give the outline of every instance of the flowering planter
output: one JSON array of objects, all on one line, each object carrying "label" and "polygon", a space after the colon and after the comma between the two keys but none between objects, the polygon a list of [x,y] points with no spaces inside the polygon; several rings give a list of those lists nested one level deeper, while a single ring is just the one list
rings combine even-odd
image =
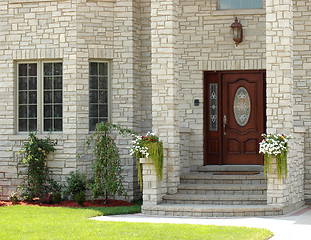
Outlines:
[{"label": "flowering planter", "polygon": [[[141,187],[142,189],[142,168],[141,164],[144,163],[148,164],[152,164],[154,167],[156,175],[157,176],[156,181],[158,181],[162,180],[163,168],[163,145],[162,143],[157,136],[153,133],[148,132],[146,136],[141,136],[135,135],[134,138],[133,142],[133,146],[130,151],[130,155],[136,157],[137,161],[138,175],[138,179]],[[139,160],[141,159],[146,159],[144,160]]]},{"label": "flowering planter", "polygon": [[[283,176],[287,179],[287,162],[288,142],[290,138],[291,140],[291,136],[286,135],[282,134],[283,135],[277,134],[278,135],[270,134],[267,135],[262,133],[263,139],[260,143],[260,150],[259,152],[264,154],[264,161],[265,177],[267,178],[270,172],[271,174],[276,167],[276,171],[278,176],[280,182]],[[275,160],[275,167],[273,167],[272,161]]]}]

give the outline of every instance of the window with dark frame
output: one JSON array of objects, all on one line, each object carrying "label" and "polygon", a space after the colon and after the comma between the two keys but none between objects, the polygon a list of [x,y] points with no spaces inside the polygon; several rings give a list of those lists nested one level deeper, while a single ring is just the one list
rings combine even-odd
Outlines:
[{"label": "window with dark frame", "polygon": [[219,10],[239,9],[259,9],[263,8],[263,4],[262,0],[219,0]]},{"label": "window with dark frame", "polygon": [[32,131],[37,131],[37,63],[26,63],[24,64],[19,64],[18,67],[18,127],[19,131],[25,132]]},{"label": "window with dark frame", "polygon": [[43,67],[44,79],[44,101],[43,99],[44,105],[44,131],[62,131],[62,63],[44,63]]},{"label": "window with dark frame", "polygon": [[89,130],[94,131],[97,123],[104,122],[108,121],[108,68],[108,62],[90,62],[89,65]]},{"label": "window with dark frame", "polygon": [[[62,63],[58,62],[40,62],[36,63],[18,63],[18,131],[21,132],[36,131],[43,132],[41,131],[49,132],[62,131],[63,102],[62,97],[62,86],[63,82],[62,77]],[[39,70],[39,66],[43,68],[42,74]],[[43,120],[39,117],[43,111]],[[43,92],[39,90],[43,88]]]}]

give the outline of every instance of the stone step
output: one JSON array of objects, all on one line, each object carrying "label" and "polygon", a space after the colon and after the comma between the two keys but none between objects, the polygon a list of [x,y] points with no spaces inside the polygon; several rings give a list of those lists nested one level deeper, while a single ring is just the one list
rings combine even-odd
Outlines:
[{"label": "stone step", "polygon": [[175,204],[164,203],[159,205],[142,205],[142,213],[148,215],[182,216],[189,217],[189,216],[196,217],[224,217],[253,216],[270,216],[281,215],[283,214],[283,210],[281,206],[254,205],[241,206],[213,205],[176,204]]},{"label": "stone step", "polygon": [[265,184],[181,184],[178,188],[178,193],[183,194],[215,194],[213,195],[220,194],[225,194],[246,195],[266,195],[267,185]]},{"label": "stone step", "polygon": [[244,195],[222,194],[184,194],[176,193],[178,194],[166,195],[162,198],[165,203],[176,204],[199,204],[220,205],[264,205],[267,203],[267,199],[266,195]]},{"label": "stone step", "polygon": [[198,166],[196,170],[196,172],[221,172],[226,171],[231,172],[229,171],[237,172],[242,171],[240,172],[254,171],[263,172],[264,170],[264,166],[260,165],[208,165],[204,166]]},{"label": "stone step", "polygon": [[197,172],[193,173],[189,173],[181,175],[180,180],[182,185],[183,184],[266,184],[264,173],[260,172],[259,174],[251,175],[216,175],[216,174],[212,172],[208,173],[203,172]]}]

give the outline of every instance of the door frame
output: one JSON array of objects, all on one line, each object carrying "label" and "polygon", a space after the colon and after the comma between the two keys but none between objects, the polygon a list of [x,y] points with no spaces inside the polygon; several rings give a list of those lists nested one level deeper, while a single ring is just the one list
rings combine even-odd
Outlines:
[{"label": "door frame", "polygon": [[[222,93],[222,79],[223,79],[222,75],[230,73],[235,74],[244,73],[253,74],[251,73],[257,74],[261,74],[263,82],[263,94],[264,114],[264,118],[263,125],[264,131],[266,131],[266,120],[267,122],[266,113],[266,70],[235,70],[231,71],[203,71],[203,96],[204,100],[203,115],[203,136],[204,160],[203,165],[224,165],[222,161],[223,161],[223,143],[222,139],[223,131],[222,124],[223,126],[223,120],[221,116],[223,111],[221,102],[223,98]],[[218,114],[218,119],[217,123],[219,127],[217,132],[214,137],[218,139],[218,154],[216,151],[214,154],[208,153],[208,144],[207,140],[210,139],[208,134],[209,122],[209,97],[208,99],[209,94],[208,89],[209,91],[209,83],[218,83],[217,97],[218,111],[217,116]]]}]

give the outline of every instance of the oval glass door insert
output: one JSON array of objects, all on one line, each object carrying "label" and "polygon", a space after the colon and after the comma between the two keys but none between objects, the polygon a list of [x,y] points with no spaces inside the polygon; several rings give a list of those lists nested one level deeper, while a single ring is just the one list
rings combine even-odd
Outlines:
[{"label": "oval glass door insert", "polygon": [[242,127],[246,125],[249,119],[251,111],[251,106],[250,99],[249,95],[247,91],[244,87],[239,87],[236,92],[234,99],[234,103],[233,107],[235,119],[239,126],[243,126]]}]

